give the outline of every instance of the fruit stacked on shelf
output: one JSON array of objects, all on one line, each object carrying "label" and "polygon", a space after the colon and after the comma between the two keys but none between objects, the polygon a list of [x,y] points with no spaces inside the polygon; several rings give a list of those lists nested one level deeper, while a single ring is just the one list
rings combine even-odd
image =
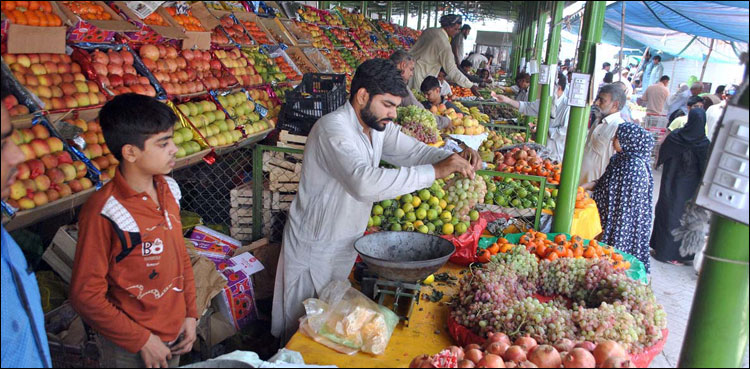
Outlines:
[{"label": "fruit stacked on shelf", "polygon": [[11,117],[20,115],[29,114],[29,109],[27,106],[20,104],[16,97],[13,95],[8,95],[2,102],[5,107],[8,111]]},{"label": "fruit stacked on shelf", "polygon": [[85,20],[111,20],[112,18],[111,14],[106,11],[104,7],[92,1],[63,1],[62,3],[75,14]]},{"label": "fruit stacked on shelf", "polygon": [[354,48],[348,49],[357,61],[357,65],[358,65],[370,59],[371,59],[370,54],[361,49],[357,47],[352,47]]},{"label": "fruit stacked on shelf", "polygon": [[224,31],[221,26],[216,26],[211,32],[210,38],[212,43],[210,44],[223,46],[230,45],[230,39]]},{"label": "fruit stacked on shelf", "polygon": [[297,81],[302,79],[302,75],[299,74],[287,61],[283,56],[279,56],[275,58],[274,57],[274,61],[281,71],[281,72],[285,74],[288,80],[293,81]]},{"label": "fruit stacked on shelf", "polygon": [[50,1],[4,1],[0,3],[0,8],[9,21],[14,24],[34,26],[51,27],[62,26],[62,21],[58,15],[53,13]]},{"label": "fruit stacked on shelf", "polygon": [[[526,209],[536,209],[539,201],[538,197],[540,189],[537,185],[527,180],[518,180],[507,178],[500,180],[494,180],[488,177],[484,177],[488,188],[484,203],[490,205],[497,205],[505,208]],[[552,195],[556,193],[545,190],[542,205],[542,209],[553,210],[556,204]]]},{"label": "fruit stacked on shelf", "polygon": [[485,111],[492,119],[499,120],[517,119],[521,117],[520,112],[516,109],[509,105],[502,104],[500,105],[485,105],[483,108]]},{"label": "fruit stacked on shelf", "polygon": [[254,39],[260,44],[265,45],[272,45],[276,43],[269,38],[266,32],[261,28],[259,24],[249,21],[243,21],[243,24],[250,35]]},{"label": "fruit stacked on shelf", "polygon": [[435,144],[442,140],[438,129],[435,117],[427,110],[417,106],[412,105],[407,107],[399,107],[397,110],[397,122],[402,126],[401,131],[406,134],[426,144]]},{"label": "fruit stacked on shelf", "polygon": [[63,141],[56,137],[51,136],[49,131],[43,124],[36,124],[30,128],[20,129],[15,129],[10,138],[18,146],[25,156],[25,161],[17,166],[17,174],[16,181],[10,185],[10,193],[7,203],[16,209],[27,210],[35,208],[90,188],[94,185],[91,180],[85,177],[87,173],[87,167],[82,161],[74,160],[70,153],[64,150]]},{"label": "fruit stacked on shelf", "polygon": [[623,347],[614,341],[605,341],[598,345],[591,342],[585,342],[576,345],[568,339],[562,339],[553,345],[538,344],[532,337],[520,337],[513,342],[505,333],[489,333],[487,339],[482,345],[476,344],[470,344],[463,347],[451,346],[434,355],[421,355],[414,358],[410,364],[409,368],[568,368],[636,368]]},{"label": "fruit stacked on shelf", "polygon": [[3,59],[19,82],[31,92],[38,96],[44,105],[43,109],[52,110],[83,107],[100,104],[106,102],[106,98],[96,83],[86,80],[79,64],[71,60],[70,56],[63,54],[45,54],[3,54]]},{"label": "fruit stacked on shelf", "polygon": [[254,44],[252,40],[245,31],[245,30],[241,24],[235,22],[230,15],[225,15],[220,18],[221,25],[223,29],[233,41],[241,45],[252,45]]},{"label": "fruit stacked on shelf", "polygon": [[526,142],[526,133],[517,130],[509,131],[498,131],[488,130],[488,138],[480,145],[479,152],[483,161],[489,163],[493,162],[495,157],[494,152],[504,147],[520,143]]},{"label": "fruit stacked on shelf", "polygon": [[313,23],[321,23],[322,19],[321,14],[315,9],[311,7],[305,6],[301,6],[296,11],[300,18],[306,22]]},{"label": "fruit stacked on shelf", "polygon": [[324,48],[333,49],[333,45],[331,40],[327,37],[323,31],[318,25],[310,23],[296,22],[296,25],[304,32],[309,33],[312,41],[312,46],[319,49]]},{"label": "fruit stacked on shelf", "polygon": [[[413,193],[400,196],[392,200],[386,200],[375,204],[372,209],[368,225],[373,230],[408,231],[414,231],[428,234],[449,235],[455,234],[460,235],[466,232],[470,226],[470,222],[478,219],[479,213],[475,210],[470,210],[463,215],[458,214],[460,208],[455,201],[449,200],[449,196],[459,198],[442,188],[447,185],[444,180],[436,180],[430,188],[420,190]],[[464,179],[454,179],[458,182],[463,183]]]},{"label": "fruit stacked on shelf", "polygon": [[342,16],[347,26],[351,28],[360,28],[367,32],[372,32],[373,29],[366,17],[362,14],[355,14],[351,13],[345,9],[338,6],[336,8]]},{"label": "fruit stacked on shelf", "polygon": [[574,235],[569,240],[565,234],[557,234],[552,241],[549,239],[547,234],[530,230],[521,237],[518,245],[510,244],[505,238],[500,238],[496,243],[499,247],[501,253],[513,252],[513,247],[523,247],[530,253],[535,255],[539,260],[543,260],[553,261],[554,259],[566,257],[570,258],[603,259],[611,263],[614,268],[626,270],[630,268],[630,263],[619,253],[612,247],[607,245],[601,244],[595,240],[591,240],[586,244],[582,237]]},{"label": "fruit stacked on shelf", "polygon": [[452,94],[454,98],[458,98],[471,97],[473,96],[471,89],[462,87],[461,86],[451,85],[451,94]]},{"label": "fruit stacked on shelf", "polygon": [[111,91],[114,95],[118,95],[131,92],[149,96],[156,96],[156,92],[147,77],[140,76],[133,65],[134,61],[133,55],[126,49],[119,51],[111,49],[105,52],[100,50],[95,50],[90,53],[90,57],[91,65],[96,74],[99,81],[105,88]]},{"label": "fruit stacked on shelf", "polygon": [[226,119],[225,113],[215,105],[214,101],[206,100],[201,101],[191,102],[177,105],[177,107],[183,115],[187,116],[190,121],[205,139],[206,143],[213,147],[223,146],[232,144],[242,139],[242,133],[235,129],[236,125],[232,119]]},{"label": "fruit stacked on shelf", "polygon": [[547,178],[547,183],[554,184],[559,184],[561,171],[561,167],[559,163],[551,161],[550,159],[541,159],[535,150],[527,146],[513,148],[504,153],[498,152],[495,153],[495,159],[496,169],[501,172],[514,173],[545,177]]},{"label": "fruit stacked on shelf", "polygon": [[328,29],[323,29],[329,39],[333,41],[334,45],[344,47],[348,49],[356,48],[355,44],[350,37],[348,31],[342,28],[337,28],[333,27]]},{"label": "fruit stacked on shelf", "polygon": [[166,26],[170,26],[170,24],[157,12],[153,12],[145,18],[143,19],[144,21],[147,25]]},{"label": "fruit stacked on shelf", "polygon": [[[614,340],[623,347],[622,355],[640,353],[663,339],[663,331],[666,327],[666,314],[657,301],[649,285],[630,278],[623,269],[615,269],[612,263],[605,258],[559,257],[554,260],[540,259],[523,247],[513,247],[505,253],[499,253],[483,269],[475,270],[459,282],[458,294],[454,296],[451,319],[484,338],[491,332],[504,332],[513,340],[526,336],[534,340],[532,344],[555,345],[563,340],[569,340],[568,344],[594,345]],[[555,298],[547,302],[540,302],[533,294]]]},{"label": "fruit stacked on shelf", "polygon": [[465,106],[456,100],[455,104],[460,110],[465,111],[469,111],[469,114],[481,124],[490,122],[490,118],[488,114],[485,114],[480,111],[478,107],[474,106],[469,108]]},{"label": "fruit stacked on shelf", "polygon": [[263,83],[262,77],[256,73],[256,71],[253,66],[249,64],[247,60],[242,55],[239,49],[235,48],[228,50],[229,51],[220,49],[214,50],[214,54],[229,71],[245,86],[257,85]]},{"label": "fruit stacked on shelf", "polygon": [[[188,66],[188,62],[186,58],[179,54],[178,50],[170,46],[158,45],[143,45],[138,52],[144,64],[152,73],[155,78],[169,95],[176,95],[191,94],[206,91],[204,86],[197,78],[199,73],[194,69]],[[194,52],[190,53],[194,56]]]},{"label": "fruit stacked on shelf", "polygon": [[218,96],[217,100],[221,106],[225,109],[237,126],[243,126],[246,134],[251,135],[268,128],[267,122],[261,122],[261,117],[255,110],[256,104],[248,99],[244,92],[238,92],[222,96]]},{"label": "fruit stacked on shelf", "polygon": [[248,60],[262,80],[261,83],[273,83],[286,81],[287,77],[274,62],[265,54],[261,52],[257,48],[250,50],[243,50],[242,53]]},{"label": "fruit stacked on shelf", "polygon": [[[210,51],[190,50],[181,50],[181,56],[187,61],[188,70],[188,74],[191,75],[189,71],[191,69],[195,70],[198,76],[204,84],[204,89],[225,89],[238,83],[236,78],[222,67],[222,63],[217,59],[213,59]],[[146,58],[143,59],[144,63],[148,68],[151,62],[146,62]]]},{"label": "fruit stacked on shelf", "polygon": [[382,21],[378,21],[378,24],[383,32],[384,33],[391,34],[395,34],[396,30],[393,24],[380,20]]},{"label": "fruit stacked on shelf", "polygon": [[335,73],[340,74],[352,74],[353,70],[351,66],[345,62],[338,50],[332,49],[322,49],[321,52],[329,61]]},{"label": "fruit stacked on shelf", "polygon": [[339,49],[340,54],[342,58],[349,66],[352,70],[356,70],[357,66],[358,68],[359,63],[356,57],[347,49]]},{"label": "fruit stacked on shelf", "polygon": [[464,135],[479,135],[484,133],[486,129],[485,127],[479,124],[478,120],[469,115],[465,115],[461,113],[457,113],[453,108],[447,108],[443,103],[438,106],[434,106],[430,109],[432,113],[448,117],[451,121],[451,126],[445,129],[445,132],[449,134]]},{"label": "fruit stacked on shelf", "polygon": [[186,14],[178,14],[176,8],[172,7],[169,7],[165,9],[175,20],[179,24],[187,31],[205,32],[206,30],[202,25],[199,19],[192,15],[192,12],[188,9]]},{"label": "fruit stacked on shelf", "polygon": [[349,30],[351,35],[352,34],[354,41],[358,43],[360,47],[364,50],[372,50],[377,49],[376,45],[370,37],[370,33],[361,28],[353,28]]},{"label": "fruit stacked on shelf", "polygon": [[288,55],[293,62],[300,70],[303,74],[312,73],[317,73],[317,71],[306,58],[304,55],[295,53],[288,53]]},{"label": "fruit stacked on shelf", "polygon": [[101,171],[100,178],[101,181],[107,181],[114,177],[117,166],[119,162],[111,152],[106,144],[101,128],[98,122],[94,121],[87,122],[82,119],[76,119],[68,122],[70,124],[80,128],[83,132],[80,136],[85,142],[85,147],[80,149],[87,159],[91,160],[92,164]]},{"label": "fruit stacked on shelf", "polygon": [[177,146],[178,149],[175,158],[180,159],[185,157],[202,151],[201,145],[197,141],[199,136],[189,128],[185,127],[178,121],[175,124],[173,128],[173,140]]},{"label": "fruit stacked on shelf", "polygon": [[[281,109],[281,104],[275,99],[270,96],[265,87],[256,89],[251,89],[247,92],[250,96],[256,103],[261,105],[267,109],[268,113],[265,119],[269,122],[272,127],[275,126],[277,118]],[[279,88],[277,86],[277,91]]]}]

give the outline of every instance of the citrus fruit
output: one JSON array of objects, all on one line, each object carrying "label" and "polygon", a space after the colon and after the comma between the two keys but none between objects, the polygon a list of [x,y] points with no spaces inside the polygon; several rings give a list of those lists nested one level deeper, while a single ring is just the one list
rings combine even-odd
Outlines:
[{"label": "citrus fruit", "polygon": [[431,274],[431,275],[426,278],[422,283],[425,285],[429,285],[433,283],[435,279],[434,275]]},{"label": "citrus fruit", "polygon": [[419,196],[422,201],[429,201],[432,196],[429,191],[430,190],[424,189],[419,192]]},{"label": "citrus fruit", "polygon": [[420,206],[421,202],[421,198],[417,197],[413,197],[411,204],[415,207],[416,207]]},{"label": "citrus fruit", "polygon": [[423,209],[418,209],[416,212],[416,217],[421,220],[426,218],[427,216],[427,211]]},{"label": "citrus fruit", "polygon": [[401,197],[401,202],[404,204],[411,203],[413,199],[412,195],[410,194],[406,194]]},{"label": "citrus fruit", "polygon": [[469,214],[471,221],[476,221],[479,217],[479,212],[475,210],[472,210]]},{"label": "citrus fruit", "polygon": [[438,215],[438,212],[432,209],[431,209],[427,211],[427,219],[431,221],[437,219]]},{"label": "citrus fruit", "polygon": [[465,223],[459,223],[455,225],[455,232],[459,235],[460,235],[466,232],[468,228],[467,227]]},{"label": "citrus fruit", "polygon": [[399,208],[395,211],[394,216],[399,219],[402,219],[405,215],[406,214],[404,210]]},{"label": "citrus fruit", "polygon": [[402,228],[400,224],[396,223],[395,223],[391,226],[390,231],[402,231]]},{"label": "citrus fruit", "polygon": [[439,206],[440,202],[440,200],[436,197],[432,196],[428,201],[429,206],[433,207],[435,206]]},{"label": "citrus fruit", "polygon": [[406,219],[408,222],[412,222],[416,221],[416,216],[414,212],[412,211],[407,213],[406,214]]},{"label": "citrus fruit", "polygon": [[380,205],[375,205],[373,208],[372,213],[373,215],[377,215],[378,216],[383,214],[384,210]]},{"label": "citrus fruit", "polygon": [[453,234],[454,230],[454,226],[452,224],[448,223],[449,224],[444,224],[442,227],[442,232],[444,235],[448,235]]},{"label": "citrus fruit", "polygon": [[376,226],[380,226],[382,221],[380,217],[381,216],[375,216],[371,218],[373,219],[373,225]]},{"label": "citrus fruit", "polygon": [[418,227],[418,229],[417,229],[420,233],[427,234],[429,232],[429,228],[425,225],[421,225],[423,226]]}]

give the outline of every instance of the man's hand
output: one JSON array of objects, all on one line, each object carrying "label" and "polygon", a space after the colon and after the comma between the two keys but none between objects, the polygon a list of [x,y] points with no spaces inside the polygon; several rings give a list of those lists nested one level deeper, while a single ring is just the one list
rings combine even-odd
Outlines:
[{"label": "man's hand", "polygon": [[194,343],[196,339],[196,330],[197,322],[195,318],[186,318],[178,336],[183,338],[174,345],[171,350],[173,355],[181,355],[186,354],[191,351]]},{"label": "man's hand", "polygon": [[482,163],[481,158],[478,152],[472,149],[467,147],[460,154],[461,157],[468,161],[474,170],[480,170]]},{"label": "man's hand", "polygon": [[435,172],[435,178],[444,178],[454,173],[458,173],[466,177],[473,179],[474,177],[474,170],[472,166],[468,161],[455,153],[447,158],[433,165]]},{"label": "man's hand", "polygon": [[158,336],[151,334],[148,340],[139,352],[146,368],[168,368],[168,360],[172,359],[172,354],[169,349],[161,340]]},{"label": "man's hand", "polygon": [[475,96],[480,97],[481,97],[478,86],[475,85],[471,87],[471,91]]},{"label": "man's hand", "polygon": [[491,95],[495,100],[501,103],[511,104],[509,102],[513,100],[504,95],[498,95],[493,91]]},{"label": "man's hand", "polygon": [[582,185],[581,186],[584,190],[588,191],[592,191],[596,185],[597,183],[597,181],[595,180]]}]

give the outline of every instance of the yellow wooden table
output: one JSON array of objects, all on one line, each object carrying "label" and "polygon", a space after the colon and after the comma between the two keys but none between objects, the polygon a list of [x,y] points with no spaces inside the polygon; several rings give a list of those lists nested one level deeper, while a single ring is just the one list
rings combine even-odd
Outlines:
[{"label": "yellow wooden table", "polygon": [[[570,235],[578,235],[585,239],[595,239],[602,231],[599,213],[596,204],[592,204],[582,209],[575,209],[570,231]],[[544,210],[544,213],[552,215],[552,211]]]},{"label": "yellow wooden table", "polygon": [[[425,286],[421,289],[422,294],[431,294],[434,288],[444,293],[444,297],[439,304],[426,300],[422,300],[414,307],[408,328],[402,322],[396,327],[384,354],[377,356],[360,352],[350,356],[339,353],[314,341],[300,331],[296,333],[286,346],[287,349],[300,352],[307,364],[326,365],[335,365],[342,368],[355,367],[374,367],[383,368],[388,367],[403,368],[407,367],[413,358],[421,354],[434,355],[454,343],[445,327],[449,313],[448,303],[457,290],[457,286],[437,286],[437,282],[430,286]],[[440,269],[439,273],[446,272],[460,279],[460,272],[467,268],[449,263]]]}]

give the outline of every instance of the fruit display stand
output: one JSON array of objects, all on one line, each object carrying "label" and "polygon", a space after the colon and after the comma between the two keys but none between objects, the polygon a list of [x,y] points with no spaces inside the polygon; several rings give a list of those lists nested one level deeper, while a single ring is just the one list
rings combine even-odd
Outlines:
[{"label": "fruit display stand", "polygon": [[257,45],[275,45],[279,42],[268,32],[263,23],[260,22],[261,17],[258,16],[252,13],[237,13],[233,16],[244,26],[248,33],[253,38]]},{"label": "fruit display stand", "polygon": [[299,47],[290,47],[285,50],[286,53],[303,75],[307,73],[317,73],[318,71],[317,67],[311,62]]},{"label": "fruit display stand", "polygon": [[280,19],[281,24],[288,32],[291,37],[290,41],[293,43],[288,46],[307,46],[311,45],[312,36],[308,33],[299,27],[294,20],[290,19]]},{"label": "fruit display stand", "polygon": [[272,18],[258,17],[257,20],[261,25],[274,39],[280,43],[283,43],[289,46],[295,46],[297,42],[296,38],[285,28],[280,19],[276,18]]}]

